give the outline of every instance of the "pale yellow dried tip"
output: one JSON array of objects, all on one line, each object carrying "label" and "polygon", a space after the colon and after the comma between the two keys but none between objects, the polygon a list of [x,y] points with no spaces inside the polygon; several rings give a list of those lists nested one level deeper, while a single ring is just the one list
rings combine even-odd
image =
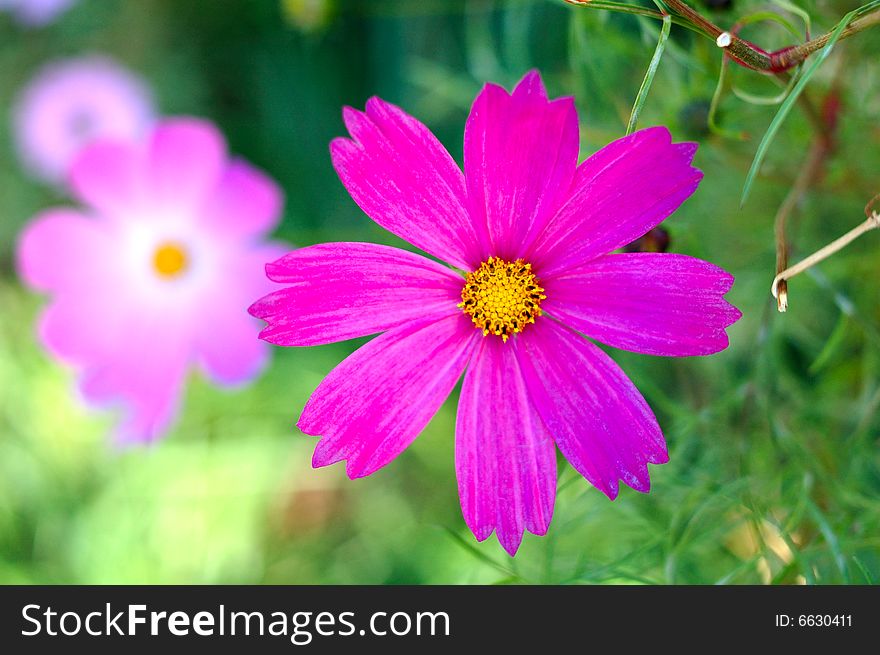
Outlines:
[{"label": "pale yellow dried tip", "polygon": [[729,46],[732,41],[732,35],[728,32],[723,32],[716,38],[716,45],[721,48],[725,48]]}]

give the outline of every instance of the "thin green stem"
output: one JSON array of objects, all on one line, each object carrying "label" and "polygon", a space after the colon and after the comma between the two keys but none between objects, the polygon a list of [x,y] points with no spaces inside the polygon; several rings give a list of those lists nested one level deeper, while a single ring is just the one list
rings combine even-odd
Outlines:
[{"label": "thin green stem", "polygon": [[671,16],[667,14],[664,16],[662,29],[658,39],[657,45],[642,83],[633,106],[626,130],[626,135],[630,134],[635,130],[641,110],[645,102],[664,51],[667,40],[670,32],[671,22]]},{"label": "thin green stem", "polygon": [[[601,0],[564,0],[564,2],[577,6],[610,11],[626,14],[648,17],[659,20],[663,20],[665,14],[659,10],[617,2]],[[706,32],[700,29],[690,21],[677,15],[670,14],[672,23],[708,37]]]}]

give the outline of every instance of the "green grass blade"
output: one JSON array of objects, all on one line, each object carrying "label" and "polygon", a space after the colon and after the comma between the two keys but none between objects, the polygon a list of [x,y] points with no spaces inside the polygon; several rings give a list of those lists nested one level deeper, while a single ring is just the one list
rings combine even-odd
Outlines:
[{"label": "green grass blade", "polygon": [[470,541],[463,538],[454,530],[446,526],[440,526],[451,539],[466,552],[470,553],[476,559],[493,568],[505,576],[502,580],[511,581],[522,581],[522,578],[512,570],[488,556],[475,547]]},{"label": "green grass blade", "polygon": [[761,140],[746,178],[740,202],[741,206],[745,204],[758,171],[775,136],[791,109],[803,90],[822,64],[826,60],[842,33],[852,20],[868,7],[878,4],[877,0],[849,13],[838,23],[825,47],[821,50],[810,65],[799,78],[791,92],[781,105],[776,115]]},{"label": "green grass blade", "polygon": [[808,39],[812,31],[811,20],[809,13],[787,0],[771,0],[772,3],[787,11],[796,15],[804,22],[805,28],[805,34]]},{"label": "green grass blade", "polygon": [[[743,26],[763,22],[771,22],[779,25],[796,39],[801,40],[801,34],[793,24],[778,14],[767,11],[759,11],[744,16],[738,20],[738,25]],[[740,89],[735,86],[731,86],[732,92],[740,99],[751,104],[760,105],[777,105],[784,101],[796,83],[798,78],[796,73],[781,92],[771,97],[760,96]],[[797,73],[802,69],[799,65]]]},{"label": "green grass blade", "polygon": [[845,344],[849,322],[849,318],[846,314],[841,313],[837,324],[820,352],[808,369],[809,374],[815,375],[825,368],[828,364],[838,353]]},{"label": "green grass blade", "polygon": [[712,133],[725,138],[743,141],[749,137],[743,131],[737,132],[723,128],[718,123],[718,110],[721,100],[722,95],[727,87],[727,78],[728,60],[725,55],[721,62],[717,84],[711,100],[708,116],[708,124],[709,128]]},{"label": "green grass blade", "polygon": [[876,583],[868,568],[862,563],[860,559],[854,556],[852,558],[864,578],[866,583],[870,585],[875,585]]},{"label": "green grass blade", "polygon": [[639,115],[645,102],[664,51],[672,23],[670,15],[666,14],[663,18],[663,24],[660,33],[657,45],[634,103],[626,130],[626,135],[630,134],[634,131],[637,124]]},{"label": "green grass blade", "polygon": [[736,22],[740,25],[743,26],[760,22],[772,22],[778,24],[791,34],[796,39],[801,39],[802,35],[797,29],[792,22],[785,19],[784,17],[770,11],[756,11],[741,18]]},{"label": "green grass blade", "polygon": [[820,509],[811,499],[807,498],[806,503],[808,512],[816,522],[823,537],[831,552],[833,558],[841,575],[843,583],[850,584],[850,578],[846,558],[843,553],[836,533]]},{"label": "green grass blade", "polygon": [[783,91],[775,96],[761,96],[747,92],[734,86],[730,86],[732,91],[736,97],[745,102],[756,105],[777,105],[784,101],[791,91],[797,81],[798,77],[794,75]]}]

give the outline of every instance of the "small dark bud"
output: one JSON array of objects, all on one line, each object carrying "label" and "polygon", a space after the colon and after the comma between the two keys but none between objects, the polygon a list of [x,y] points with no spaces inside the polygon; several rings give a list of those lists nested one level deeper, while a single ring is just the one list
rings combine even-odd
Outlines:
[{"label": "small dark bud", "polygon": [[668,250],[670,243],[669,233],[662,227],[655,227],[643,236],[623,248],[624,252],[665,252]]},{"label": "small dark bud", "polygon": [[708,8],[712,10],[719,11],[726,11],[731,9],[733,5],[733,0],[702,0],[703,5]]},{"label": "small dark bud", "polygon": [[710,133],[709,124],[709,112],[711,105],[711,101],[703,99],[692,101],[683,107],[679,113],[679,122],[682,130],[691,138],[697,138],[706,136]]}]

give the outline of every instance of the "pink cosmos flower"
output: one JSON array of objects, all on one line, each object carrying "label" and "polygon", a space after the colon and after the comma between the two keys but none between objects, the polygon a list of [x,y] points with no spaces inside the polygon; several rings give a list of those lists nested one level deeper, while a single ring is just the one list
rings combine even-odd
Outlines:
[{"label": "pink cosmos flower", "polygon": [[145,442],[159,437],[175,415],[189,363],[195,363],[213,380],[224,385],[241,383],[255,377],[266,359],[266,347],[256,339],[257,325],[244,309],[253,297],[271,288],[263,273],[263,262],[290,249],[264,240],[280,218],[282,194],[271,178],[242,161],[229,159],[223,137],[213,125],[197,119],[174,119],[161,122],[145,141],[104,140],[87,147],[72,164],[70,186],[84,209],[53,208],[34,218],[21,235],[18,251],[19,274],[28,285],[51,294],[51,304],[43,314],[38,333],[50,353],[79,370],[80,390],[86,399],[97,404],[121,404],[127,413],[117,435],[119,442]]},{"label": "pink cosmos flower", "polygon": [[13,110],[14,134],[20,159],[29,172],[39,179],[58,185],[65,180],[70,164],[84,146],[99,138],[131,139],[142,137],[155,122],[155,111],[151,94],[144,82],[109,58],[95,55],[53,63],[43,68],[21,93]]},{"label": "pink cosmos flower", "polygon": [[654,355],[687,356],[714,353],[729,345],[725,330],[741,313],[723,299],[734,278],[711,263],[683,255],[654,253],[609,254],[657,226],[696,190],[702,174],[691,166],[696,144],[673,144],[666,128],[649,128],[613,142],[578,165],[578,120],[572,98],[548,99],[538,72],[530,72],[511,93],[488,83],[474,102],[464,133],[464,174],[424,124],[376,97],[368,102],[364,113],[347,107],[342,115],[352,137],[331,142],[333,164],[354,201],[379,225],[453,267],[396,248],[366,243],[332,243],[303,248],[267,265],[268,278],[287,285],[256,302],[249,311],[268,322],[260,337],[279,346],[311,346],[383,332],[354,353],[327,376],[306,404],[298,425],[304,433],[321,436],[312,461],[317,468],[346,459],[350,478],[369,475],[395,458],[418,436],[464,373],[456,425],[456,471],[464,519],[479,541],[496,532],[502,546],[513,556],[525,531],[544,535],[550,523],[556,491],[556,446],[577,471],[613,500],[620,480],[643,493],[649,490],[648,464],[668,461],[663,434],[643,397],[613,360],[583,335],[615,347]]},{"label": "pink cosmos flower", "polygon": [[54,21],[58,16],[66,11],[77,0],[0,0],[0,11],[8,11],[20,24],[30,27],[42,27]]}]

